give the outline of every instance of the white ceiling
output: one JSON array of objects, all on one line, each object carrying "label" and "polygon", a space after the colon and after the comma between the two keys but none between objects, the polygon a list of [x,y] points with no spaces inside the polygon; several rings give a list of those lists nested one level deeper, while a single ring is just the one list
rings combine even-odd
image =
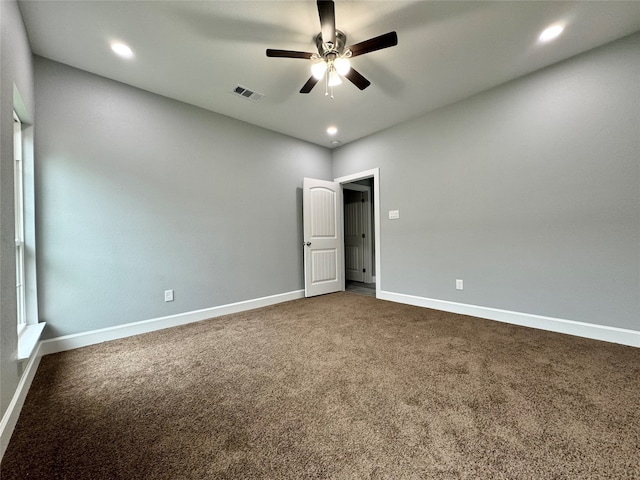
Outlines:
[{"label": "white ceiling", "polygon": [[[336,28],[346,33],[348,46],[393,30],[398,32],[398,46],[353,58],[352,65],[373,83],[363,92],[347,81],[335,89],[335,99],[325,98],[323,81],[308,95],[297,93],[310,76],[308,60],[265,57],[265,48],[315,52],[314,37],[321,31],[315,1],[171,1],[46,1],[24,0],[19,2],[33,51],[39,55],[134,86],[327,147],[333,147],[325,129],[332,124],[340,129],[335,138],[344,144],[454,102],[595,47],[640,30],[640,1],[583,1],[579,2],[539,1],[486,2],[482,1],[335,1]],[[555,22],[566,22],[565,33],[553,43],[541,44],[536,40],[542,29]],[[114,55],[109,45],[113,39],[128,43],[136,55],[127,61]],[[258,104],[229,93],[239,84],[266,95]]]}]

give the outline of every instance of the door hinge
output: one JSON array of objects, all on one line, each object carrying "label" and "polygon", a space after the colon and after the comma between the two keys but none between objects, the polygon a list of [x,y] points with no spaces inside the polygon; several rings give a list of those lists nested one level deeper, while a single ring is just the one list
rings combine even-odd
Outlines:
[{"label": "door hinge", "polygon": [[362,203],[365,203],[365,199],[363,197],[361,200]]},{"label": "door hinge", "polygon": [[366,268],[363,268],[363,273],[366,273]]},{"label": "door hinge", "polygon": [[365,234],[363,232],[362,236],[363,240],[365,238]]}]

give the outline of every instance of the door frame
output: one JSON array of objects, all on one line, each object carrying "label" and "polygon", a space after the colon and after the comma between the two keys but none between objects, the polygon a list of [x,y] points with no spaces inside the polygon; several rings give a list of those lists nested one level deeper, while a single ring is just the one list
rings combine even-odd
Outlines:
[{"label": "door frame", "polygon": [[[372,240],[371,215],[372,211],[371,194],[371,187],[352,183],[347,183],[343,185],[343,203],[344,201],[344,190],[348,190],[366,193],[366,201],[364,201],[364,207],[360,207],[365,212],[363,220],[363,228],[365,236],[363,244],[363,262],[362,266],[365,270],[363,277],[364,283],[373,283],[374,281],[372,273]],[[346,261],[346,249],[345,251],[345,263]]]},{"label": "door frame", "polygon": [[[380,297],[381,289],[381,283],[382,275],[380,257],[381,250],[380,219],[380,173],[379,168],[372,169],[333,179],[340,184],[344,190],[344,184],[352,183],[361,180],[371,178],[373,179],[373,194],[374,200],[373,204],[374,210],[374,227],[373,231],[375,246],[375,261],[376,297]],[[344,237],[343,242],[344,245]]]}]

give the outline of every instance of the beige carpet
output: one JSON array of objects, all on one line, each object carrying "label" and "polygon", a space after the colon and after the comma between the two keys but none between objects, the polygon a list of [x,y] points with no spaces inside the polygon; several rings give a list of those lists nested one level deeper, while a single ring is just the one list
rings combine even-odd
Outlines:
[{"label": "beige carpet", "polygon": [[348,292],[288,303],[44,357],[0,469],[1,480],[26,479],[580,479],[640,479],[640,349],[577,338],[387,302]]}]

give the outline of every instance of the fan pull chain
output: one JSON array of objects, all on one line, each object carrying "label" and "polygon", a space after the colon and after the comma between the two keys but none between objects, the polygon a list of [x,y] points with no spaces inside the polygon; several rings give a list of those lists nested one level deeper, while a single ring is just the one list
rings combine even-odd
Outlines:
[{"label": "fan pull chain", "polygon": [[330,98],[334,100],[333,86],[329,86],[330,68],[326,71],[325,78],[325,96],[329,96],[329,90],[330,92]]},{"label": "fan pull chain", "polygon": [[328,86],[328,82],[329,74],[327,73],[325,73],[325,96],[327,96],[329,95],[328,91],[329,87]]}]

